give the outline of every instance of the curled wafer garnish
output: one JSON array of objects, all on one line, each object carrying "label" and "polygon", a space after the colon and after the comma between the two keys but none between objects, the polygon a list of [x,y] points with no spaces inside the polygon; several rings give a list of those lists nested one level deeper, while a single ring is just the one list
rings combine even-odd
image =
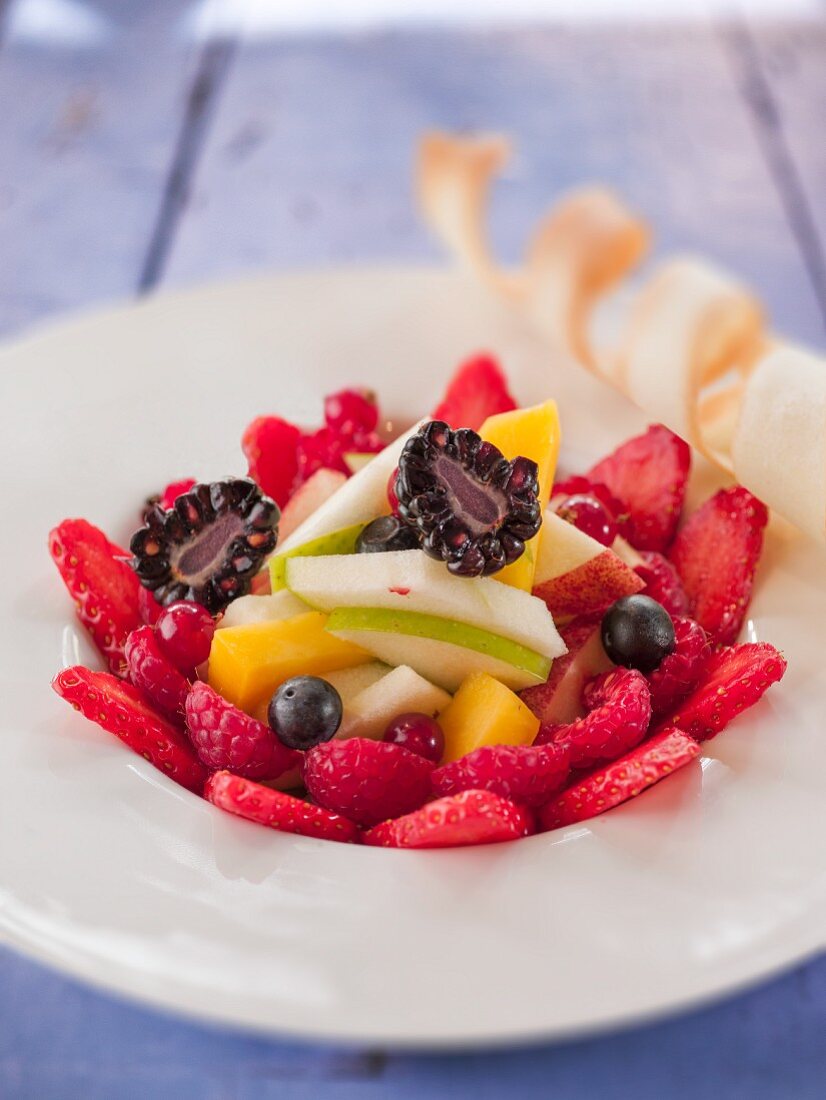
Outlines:
[{"label": "curled wafer garnish", "polygon": [[676,257],[662,262],[633,295],[616,338],[608,348],[594,346],[591,334],[593,312],[600,299],[642,261],[650,236],[646,224],[607,188],[590,187],[565,195],[537,226],[521,268],[507,271],[496,262],[486,237],[486,213],[491,183],[508,158],[509,144],[499,137],[468,138],[433,133],[422,140],[419,164],[419,192],[425,217],[455,256],[526,316],[555,346],[610,382],[648,414],[674,430],[780,514],[820,541],[826,541],[826,361],[769,334],[758,298],[732,276],[700,257]]}]

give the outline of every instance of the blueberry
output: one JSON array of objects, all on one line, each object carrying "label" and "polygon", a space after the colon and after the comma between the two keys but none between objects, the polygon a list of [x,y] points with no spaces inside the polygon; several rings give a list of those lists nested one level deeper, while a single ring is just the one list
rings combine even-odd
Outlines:
[{"label": "blueberry", "polygon": [[284,682],[274,693],[268,707],[268,721],[271,728],[286,747],[299,750],[307,750],[318,744],[331,740],[341,724],[343,710],[341,698],[334,686],[320,678],[306,675],[294,677]]},{"label": "blueberry", "polygon": [[356,552],[361,553],[371,553],[417,549],[420,545],[420,538],[415,528],[400,521],[396,516],[390,515],[376,518],[362,530],[356,542]]},{"label": "blueberry", "polygon": [[617,600],[608,610],[602,619],[601,634],[603,646],[608,656],[615,664],[645,672],[653,671],[675,647],[675,634],[672,619],[663,606],[649,597],[642,595],[633,595]]}]

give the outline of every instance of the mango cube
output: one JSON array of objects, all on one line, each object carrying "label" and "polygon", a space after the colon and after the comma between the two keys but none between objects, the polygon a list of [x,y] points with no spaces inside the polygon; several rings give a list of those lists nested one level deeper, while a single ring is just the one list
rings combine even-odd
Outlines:
[{"label": "mango cube", "polygon": [[445,737],[445,751],[442,762],[447,763],[458,759],[470,752],[485,745],[527,745],[533,742],[539,730],[540,721],[519,698],[515,693],[488,674],[479,672],[467,677],[438,720]]},{"label": "mango cube", "polygon": [[[511,460],[521,455],[535,461],[538,467],[539,495],[543,510],[548,502],[555,473],[561,435],[557,407],[553,399],[539,405],[490,416],[481,426],[479,435],[499,448],[507,459]],[[538,541],[541,537],[541,532],[527,544],[525,552],[518,560],[495,575],[496,579],[527,591],[531,591],[536,567]]]},{"label": "mango cube", "polygon": [[310,612],[288,619],[245,624],[216,631],[209,658],[209,684],[224,698],[247,713],[260,715],[262,707],[281,683],[295,675],[318,675],[356,666],[372,660],[371,656],[353,644],[336,637],[325,630],[327,616],[317,612]]}]

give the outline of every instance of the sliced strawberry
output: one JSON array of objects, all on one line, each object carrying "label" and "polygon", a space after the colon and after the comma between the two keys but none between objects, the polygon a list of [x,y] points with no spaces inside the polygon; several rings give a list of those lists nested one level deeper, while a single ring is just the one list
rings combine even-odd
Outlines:
[{"label": "sliced strawberry", "polygon": [[242,450],[248,462],[249,474],[267,495],[273,498],[282,509],[290,497],[298,469],[298,448],[301,432],[297,427],[279,417],[263,416],[252,421],[245,430],[242,437]]},{"label": "sliced strawberry", "polygon": [[109,541],[102,531],[83,519],[66,519],[49,533],[49,549],[68,591],[75,601],[78,617],[91,635],[113,672],[122,676],[126,675],[126,664],[123,649],[127,635],[141,623],[139,600],[140,583],[127,563],[130,555]]},{"label": "sliced strawberry", "polygon": [[366,827],[421,807],[430,794],[430,777],[434,767],[431,761],[398,745],[356,737],[321,744],[306,752],[303,763],[303,778],[309,794],[319,804]]},{"label": "sliced strawberry", "polygon": [[540,825],[543,830],[550,830],[588,819],[604,812],[636,796],[649,787],[699,755],[700,749],[696,741],[678,729],[666,728],[620,759],[585,776],[540,810]]},{"label": "sliced strawberry", "polygon": [[588,716],[566,725],[543,725],[536,739],[536,745],[551,743],[564,746],[569,750],[571,767],[589,767],[595,764],[617,759],[640,742],[646,734],[651,716],[651,704],[648,684],[642,673],[631,669],[618,668],[594,678],[585,688],[584,701],[589,710]]},{"label": "sliced strawberry", "polygon": [[438,768],[432,775],[432,785],[435,792],[441,795],[452,795],[464,790],[488,790],[527,806],[542,806],[564,783],[569,773],[569,750],[563,745],[545,744],[538,746],[489,745],[479,748],[460,759]]},{"label": "sliced strawberry", "polygon": [[710,652],[708,637],[701,626],[690,618],[674,617],[675,646],[673,651],[664,658],[658,667],[647,675],[651,696],[652,713],[656,716],[665,714],[689,694],[701,677]]},{"label": "sliced strawberry", "polygon": [[686,443],[663,425],[653,425],[642,435],[630,439],[589,470],[585,476],[588,480],[602,483],[629,511],[629,523],[623,534],[637,550],[664,550],[669,546],[674,536],[682,509],[691,462],[691,451]]},{"label": "sliced strawberry", "polygon": [[303,800],[226,771],[219,771],[210,776],[204,792],[205,797],[219,808],[246,819],[283,832],[347,843],[355,841],[358,836],[358,827],[346,818]]},{"label": "sliced strawberry", "polygon": [[659,602],[669,613],[672,617],[688,615],[689,602],[675,567],[665,556],[656,551],[643,551],[639,554],[643,562],[634,569],[647,586],[641,593]]},{"label": "sliced strawberry", "polygon": [[720,649],[708,658],[699,683],[693,691],[665,721],[670,726],[675,726],[701,741],[714,737],[735,717],[756,703],[771,685],[783,678],[787,665],[782,655],[769,643],[746,643]]},{"label": "sliced strawberry", "polygon": [[154,626],[163,610],[163,606],[155,599],[154,595],[150,590],[140,586],[138,594],[138,605],[141,621],[147,625]]},{"label": "sliced strawberry", "polygon": [[480,790],[467,790],[452,796],[439,799],[408,815],[381,823],[363,834],[362,840],[366,845],[401,848],[441,848],[498,843],[517,839],[535,832],[535,823],[531,811],[492,792]]},{"label": "sliced strawberry", "polygon": [[180,784],[198,794],[202,792],[207,773],[199,761],[184,733],[154,711],[137,688],[107,673],[92,671],[82,666],[73,666],[60,671],[51,682],[54,690],[86,717],[114,735]]},{"label": "sliced strawberry", "polygon": [[515,409],[517,405],[509,391],[506,377],[499,363],[492,355],[482,353],[463,363],[454,374],[441,401],[432,414],[432,419],[444,421],[453,429],[468,428],[477,431],[489,416]]},{"label": "sliced strawberry", "polygon": [[768,517],[767,507],[743,487],[734,487],[719,491],[692,514],[678,535],[669,555],[682,581],[689,603],[690,613],[718,643],[732,643],[738,635],[751,598],[755,573],[762,549],[764,532]]}]

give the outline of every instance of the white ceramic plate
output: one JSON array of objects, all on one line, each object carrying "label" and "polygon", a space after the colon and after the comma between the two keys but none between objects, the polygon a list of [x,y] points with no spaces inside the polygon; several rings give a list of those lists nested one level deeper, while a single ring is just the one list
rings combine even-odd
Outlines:
[{"label": "white ceramic plate", "polygon": [[568,466],[593,458],[644,424],[639,415],[605,387],[555,359],[499,307],[456,275],[384,270],[273,277],[171,295],[49,329],[2,352],[2,637],[0,733],[4,771],[0,813],[0,933],[10,945],[97,985],[199,1017],[276,1032],[402,1044],[471,1044],[568,1035],[677,1009],[757,979],[823,947],[826,912],[824,669],[824,557],[811,545],[772,537],[747,632],[780,645],[789,659],[789,674],[758,708],[709,745],[706,756],[637,800],[587,825],[488,849],[416,853],[343,846],[283,835],[234,819],[187,793],[69,709],[48,689],[54,670],[82,647],[68,601],[46,553],[46,531],[64,515],[83,515],[126,538],[141,499],[171,478],[244,472],[238,441],[247,420],[269,410],[317,422],[322,392],[347,383],[372,384],[395,415],[410,419],[431,407],[448,373],[465,354],[484,346],[500,353],[524,402],[556,395],[561,408]]}]

